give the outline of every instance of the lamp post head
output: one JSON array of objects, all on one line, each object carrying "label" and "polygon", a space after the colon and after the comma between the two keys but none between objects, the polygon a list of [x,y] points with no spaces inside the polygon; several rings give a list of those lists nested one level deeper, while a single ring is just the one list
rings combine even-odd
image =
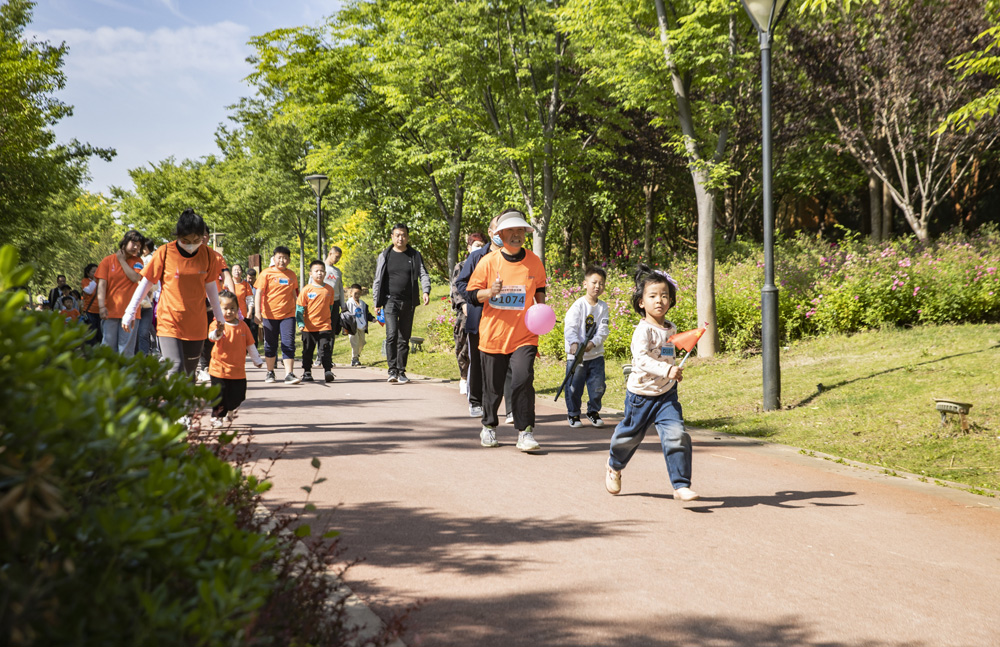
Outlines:
[{"label": "lamp post head", "polygon": [[327,175],[317,174],[315,175],[306,176],[305,181],[309,184],[317,198],[322,197],[328,187],[329,181]]},{"label": "lamp post head", "polygon": [[741,0],[747,14],[750,18],[758,32],[770,34],[775,28],[788,4],[788,0]]}]

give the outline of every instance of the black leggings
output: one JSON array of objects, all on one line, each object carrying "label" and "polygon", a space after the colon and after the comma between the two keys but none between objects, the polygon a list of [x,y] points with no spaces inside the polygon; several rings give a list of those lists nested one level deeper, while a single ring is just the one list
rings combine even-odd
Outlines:
[{"label": "black leggings", "polygon": [[193,376],[197,368],[203,345],[205,340],[185,340],[169,337],[157,336],[161,356],[170,361],[167,377],[182,371],[188,375]]}]

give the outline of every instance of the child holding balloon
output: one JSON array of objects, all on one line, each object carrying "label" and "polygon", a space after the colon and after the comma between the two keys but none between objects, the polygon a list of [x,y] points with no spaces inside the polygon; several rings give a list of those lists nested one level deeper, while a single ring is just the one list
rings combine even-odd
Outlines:
[{"label": "child holding balloon", "polygon": [[468,301],[483,306],[479,329],[479,345],[483,377],[483,410],[480,440],[483,447],[497,447],[496,431],[498,407],[504,392],[504,383],[509,367],[511,372],[511,401],[514,426],[518,431],[517,448],[527,453],[541,448],[532,434],[535,421],[535,400],[533,364],[537,354],[538,336],[552,329],[555,318],[550,306],[543,306],[545,299],[546,273],[540,258],[523,245],[530,226],[520,211],[507,210],[498,217],[494,230],[495,242],[503,247],[489,253],[479,262],[468,281],[466,296]]},{"label": "child holding balloon", "polygon": [[633,307],[643,318],[636,327],[631,340],[632,369],[628,378],[624,417],[616,427],[610,443],[610,455],[606,468],[606,489],[613,495],[621,492],[621,473],[642,441],[649,426],[654,425],[659,436],[675,500],[694,501],[700,496],[690,489],[692,468],[691,438],[685,429],[676,386],[683,379],[682,368],[674,364],[674,343],[669,339],[677,333],[675,326],[666,319],[666,313],[676,302],[677,283],[665,272],[639,265],[632,300]]}]

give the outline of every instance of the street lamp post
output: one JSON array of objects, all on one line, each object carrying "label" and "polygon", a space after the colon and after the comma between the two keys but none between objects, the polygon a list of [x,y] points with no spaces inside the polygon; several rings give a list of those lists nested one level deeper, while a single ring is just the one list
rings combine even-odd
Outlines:
[{"label": "street lamp post", "polygon": [[772,192],[771,87],[770,52],[774,29],[788,4],[788,0],[742,0],[743,6],[758,32],[761,54],[762,112],[762,173],[763,219],[765,279],[761,294],[762,318],[763,394],[763,410],[768,411],[780,409],[779,318],[779,292],[774,282],[774,216]]},{"label": "street lamp post", "polygon": [[319,259],[324,259],[323,248],[323,233],[321,203],[322,197],[329,184],[329,178],[325,175],[317,174],[308,176],[305,179],[312,189],[316,197],[317,238],[317,251]]}]

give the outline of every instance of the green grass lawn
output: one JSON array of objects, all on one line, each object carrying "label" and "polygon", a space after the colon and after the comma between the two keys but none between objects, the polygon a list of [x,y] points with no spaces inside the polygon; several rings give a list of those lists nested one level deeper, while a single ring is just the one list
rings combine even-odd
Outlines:
[{"label": "green grass lawn", "polygon": [[[888,472],[899,470],[969,485],[973,488],[1000,489],[1000,325],[958,325],[873,331],[855,335],[811,338],[781,351],[782,410],[762,413],[761,358],[724,355],[706,359],[694,357],[687,363],[680,395],[688,425],[765,439],[883,467]],[[456,380],[460,377],[452,348],[424,343],[424,351],[409,355],[409,373]],[[963,434],[954,415],[943,429],[933,399],[946,397],[972,403],[969,434]],[[563,361],[541,356],[536,364],[536,392],[553,396],[565,372]],[[604,407],[622,409],[624,400],[623,360],[607,360],[608,388]],[[417,308],[413,335],[427,338],[427,324],[440,313],[439,298],[448,294],[446,285],[433,289],[431,306]],[[362,360],[366,365],[386,367],[380,351],[385,329],[373,323]],[[341,365],[350,363],[350,347],[345,337],[337,340],[333,361]]]}]

